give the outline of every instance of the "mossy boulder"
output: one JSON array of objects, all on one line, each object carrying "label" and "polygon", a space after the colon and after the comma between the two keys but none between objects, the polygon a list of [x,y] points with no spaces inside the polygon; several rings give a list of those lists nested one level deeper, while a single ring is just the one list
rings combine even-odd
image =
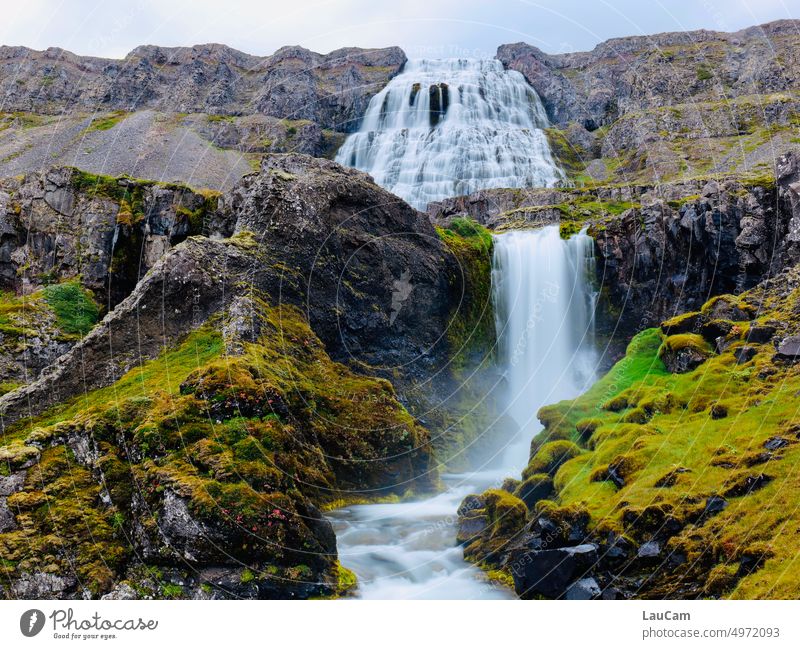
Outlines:
[{"label": "mossy boulder", "polygon": [[660,358],[669,371],[673,373],[685,373],[694,370],[714,354],[709,344],[700,334],[673,334],[665,338],[659,353]]},{"label": "mossy boulder", "polygon": [[538,501],[551,497],[553,490],[553,477],[546,473],[538,473],[529,476],[519,484],[514,494],[518,497],[525,503],[528,509],[532,511]]},{"label": "mossy boulder", "polygon": [[539,448],[526,467],[522,474],[523,479],[527,479],[536,474],[546,474],[552,476],[556,473],[563,464],[584,452],[578,445],[571,441],[567,440],[555,440],[544,444]]},{"label": "mossy boulder", "polygon": [[699,333],[701,327],[707,320],[707,316],[699,312],[691,312],[675,316],[661,323],[661,331],[667,336],[676,334]]}]

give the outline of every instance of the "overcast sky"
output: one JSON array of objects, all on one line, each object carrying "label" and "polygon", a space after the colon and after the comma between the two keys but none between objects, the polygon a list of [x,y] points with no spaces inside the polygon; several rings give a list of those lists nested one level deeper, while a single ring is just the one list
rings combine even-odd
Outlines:
[{"label": "overcast sky", "polygon": [[4,0],[0,39],[3,44],[28,46],[39,50],[55,45],[80,54],[121,58],[138,44],[181,45],[220,42],[252,54],[267,55],[283,45],[300,45],[324,53],[343,46],[377,47],[400,44],[410,57],[493,56],[498,44],[525,41],[551,53],[585,50],[610,37],[702,28],[727,31],[782,18],[800,17],[800,0],[335,0],[15,0]]}]

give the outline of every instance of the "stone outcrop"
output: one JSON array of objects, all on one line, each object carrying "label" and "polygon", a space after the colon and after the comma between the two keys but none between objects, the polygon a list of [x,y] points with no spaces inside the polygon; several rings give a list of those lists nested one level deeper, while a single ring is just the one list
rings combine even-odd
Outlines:
[{"label": "stone outcrop", "polygon": [[656,188],[630,188],[639,205],[616,217],[599,221],[589,229],[598,244],[598,278],[615,308],[623,325],[635,321],[639,327],[651,326],[678,313],[696,310],[713,295],[741,292],[795,264],[800,260],[797,231],[800,218],[798,199],[800,160],[796,154],[786,154],[778,160],[777,186],[769,177],[761,183],[740,182],[734,179],[660,186]]},{"label": "stone outcrop", "polygon": [[[403,406],[387,375],[408,398],[418,377],[430,398],[429,376],[448,361],[446,330],[461,295],[455,256],[423,215],[376,186],[367,175],[324,160],[293,154],[266,158],[259,174],[248,176],[204,213],[207,228],[170,244],[124,299],[32,383],[0,397],[4,430],[0,459],[7,471],[0,484],[0,554],[7,568],[2,583],[4,597],[73,597],[302,597],[336,594],[353,585],[353,576],[337,564],[335,536],[318,507],[335,500],[426,492],[436,481],[429,434]],[[82,215],[88,189],[75,181],[75,171],[53,170],[46,209]],[[172,223],[173,195],[164,198],[161,212],[146,194],[161,187],[145,183],[136,201],[110,193],[106,210],[112,217],[128,205],[150,206],[139,215],[148,228]],[[30,250],[31,263],[47,263],[48,246]],[[47,183],[48,174],[22,181],[25,187]],[[22,417],[33,417],[36,426],[17,424]],[[85,525],[70,524],[79,511]]]},{"label": "stone outcrop", "polygon": [[[4,398],[5,422],[9,423],[27,411],[29,398],[35,413],[83,391],[112,383],[127,370],[152,357],[249,290],[258,290],[277,304],[299,305],[332,356],[370,373],[396,377],[400,386],[411,386],[416,377],[423,381],[447,352],[444,334],[458,290],[457,263],[425,216],[373,184],[367,175],[326,161],[293,154],[266,158],[261,173],[245,178],[235,189],[215,200],[217,207],[205,215],[207,236],[191,236],[156,260],[128,295],[101,323],[38,381]],[[171,232],[174,196],[165,197],[164,210],[151,209],[143,216],[144,232],[156,222]],[[114,242],[112,223],[109,230],[89,230],[99,238],[98,253],[110,258]],[[100,262],[87,280],[102,283],[107,266]],[[63,192],[64,202],[80,206],[86,198]],[[397,281],[408,286],[408,294],[398,301]],[[48,254],[30,259],[33,264],[49,264]],[[105,215],[113,220],[117,205],[108,205]],[[79,275],[80,267],[64,265],[71,275]],[[136,260],[141,250],[134,245],[128,253]],[[165,233],[165,250],[173,242]]]},{"label": "stone outcrop", "polygon": [[[506,66],[522,73],[541,97],[551,121],[560,125],[578,121],[589,131],[612,124],[624,115],[667,105],[769,93],[797,89],[800,82],[800,59],[797,52],[798,20],[783,20],[731,33],[704,30],[615,38],[600,43],[592,51],[550,55],[533,46],[522,43],[500,46],[497,56]],[[726,95],[722,97],[720,84],[724,82]]]},{"label": "stone outcrop", "polygon": [[220,235],[217,224],[212,222],[210,214],[216,206],[216,193],[201,194],[183,186],[171,184],[91,175],[70,167],[61,167],[0,181],[0,283],[4,289],[30,294],[45,284],[80,277],[82,284],[97,294],[101,301],[113,307],[131,291],[138,281],[170,248],[193,234]]}]

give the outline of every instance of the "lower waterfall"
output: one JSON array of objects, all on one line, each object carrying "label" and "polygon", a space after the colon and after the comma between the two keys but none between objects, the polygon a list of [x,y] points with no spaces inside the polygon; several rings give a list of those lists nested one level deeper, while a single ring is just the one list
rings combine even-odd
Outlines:
[{"label": "lower waterfall", "polygon": [[517,476],[528,460],[530,440],[541,429],[535,414],[540,406],[577,395],[593,381],[595,362],[593,315],[595,300],[591,279],[594,272],[594,241],[583,232],[563,241],[557,224],[532,231],[514,231],[495,236],[492,282],[498,344],[498,362],[503,374],[506,412],[498,414],[498,421],[510,418],[515,423],[512,430],[503,429],[506,438],[482,467],[467,473],[443,476],[445,491],[428,499],[394,504],[357,505],[330,512],[342,564],[355,572],[359,580],[359,597],[377,599],[506,599],[514,596],[512,592],[485,580],[480,570],[464,561],[462,550],[456,543],[457,509],[465,495],[499,487],[505,477]]},{"label": "lower waterfall", "polygon": [[492,287],[498,345],[498,364],[504,373],[507,405],[506,412],[518,426],[518,432],[503,454],[503,466],[520,469],[527,464],[529,443],[541,427],[535,415],[541,406],[577,396],[591,385],[595,377],[594,314],[595,294],[591,279],[594,273],[594,242],[584,231],[564,241],[560,236],[558,224],[534,230],[509,232],[495,236],[492,276]]}]

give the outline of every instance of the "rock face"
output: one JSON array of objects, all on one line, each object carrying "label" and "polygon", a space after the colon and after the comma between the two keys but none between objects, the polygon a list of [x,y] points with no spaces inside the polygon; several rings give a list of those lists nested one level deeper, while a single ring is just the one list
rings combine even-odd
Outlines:
[{"label": "rock face", "polygon": [[332,157],[347,133],[357,129],[369,101],[404,65],[406,57],[400,48],[370,49],[345,48],[323,56],[299,47],[285,47],[268,57],[251,56],[219,44],[172,48],[140,46],[122,60],[83,57],[55,48],[40,52],[21,47],[0,47],[0,91],[5,99],[0,117],[0,177],[45,170],[54,165],[76,165],[95,173],[158,179],[226,191],[254,168],[265,153],[293,152]]},{"label": "rock face", "polygon": [[[382,375],[398,375],[400,385],[426,375],[446,351],[444,335],[456,294],[453,284],[457,263],[425,217],[372,183],[367,175],[326,161],[293,154],[266,159],[261,173],[244,179],[234,190],[218,199],[218,209],[206,215],[206,223],[215,236],[234,235],[229,239],[191,237],[158,259],[130,293],[85,339],[37,382],[4,398],[6,423],[23,413],[22,407],[30,397],[36,412],[84,390],[108,385],[132,367],[149,358],[226,307],[241,293],[255,288],[275,302],[299,305],[333,357]],[[171,223],[168,210],[152,210],[144,223]],[[110,256],[113,237],[100,231],[108,245],[102,252]],[[398,281],[407,289],[398,293]],[[94,369],[84,375],[83,366]]]},{"label": "rock face", "polygon": [[[653,185],[598,186],[590,190],[569,188],[518,190],[502,189],[484,191],[429,205],[428,215],[436,223],[447,225],[454,218],[467,216],[497,231],[559,223],[564,237],[586,227],[596,241],[597,283],[602,290],[601,309],[607,310],[598,321],[600,328],[610,323],[628,333],[657,324],[678,313],[696,310],[714,295],[740,292],[800,261],[800,154],[788,153],[778,157],[776,180],[768,176],[758,179],[697,180]],[[747,320],[753,314],[711,313],[709,319]],[[753,337],[771,336],[769,330],[755,326]],[[688,330],[699,331],[700,323],[690,323]]]},{"label": "rock face", "polygon": [[[0,477],[0,558],[4,561],[3,594],[10,597],[129,597],[132,593],[164,597],[304,597],[335,594],[352,581],[336,561],[335,535],[318,507],[339,498],[424,492],[432,488],[435,475],[428,432],[403,408],[391,383],[374,375],[387,375],[406,392],[418,377],[426,381],[447,361],[446,329],[461,295],[456,258],[423,215],[376,186],[367,175],[325,161],[291,153],[265,159],[260,173],[246,178],[205,212],[206,232],[170,244],[118,306],[32,383],[0,397],[4,430],[0,458],[9,475]],[[141,205],[141,233],[173,227],[174,194],[160,195],[161,185],[136,185],[136,198],[112,195],[106,210],[119,224],[122,209]],[[55,209],[74,216],[83,214],[87,191],[71,173],[57,171],[25,180],[21,186],[34,187],[50,182],[28,206],[32,210]],[[48,245],[29,250],[31,263],[47,263]],[[79,511],[86,526],[72,525]],[[31,416],[38,425],[14,423]],[[55,404],[45,420],[36,417]]]},{"label": "rock face", "polygon": [[79,277],[84,286],[96,292],[102,301],[113,306],[126,296],[145,273],[171,247],[192,234],[220,234],[207,217],[216,205],[216,194],[202,195],[184,186],[91,175],[70,167],[61,167],[0,181],[0,282],[3,288],[25,293],[33,292],[45,283]]},{"label": "rock face", "polygon": [[800,60],[796,50],[798,21],[782,20],[732,33],[703,30],[617,38],[602,42],[589,52],[548,55],[535,47],[522,43],[500,46],[497,56],[506,66],[522,73],[540,95],[550,118],[557,125],[580,122],[589,130],[610,125],[623,115],[672,104],[721,98],[714,80],[725,80],[728,97],[771,93],[793,89],[800,83]]},{"label": "rock face", "polygon": [[221,115],[260,114],[281,118],[312,120],[327,128],[348,132],[356,128],[369,100],[405,63],[405,55],[399,48],[373,49],[344,48],[323,56],[299,47],[285,47],[268,57],[252,56],[217,43],[187,47],[165,48],[147,45],[138,47],[121,60],[81,57],[55,47],[41,52],[21,47],[0,47],[0,90],[5,98],[3,110],[54,113],[103,109],[133,111],[147,108],[176,113],[205,113]]},{"label": "rock face", "polygon": [[554,126],[550,139],[562,164],[583,179],[659,182],[711,172],[749,171],[759,164],[773,165],[774,150],[798,149],[791,136],[798,105],[794,94],[800,82],[798,21],[783,20],[731,33],[696,31],[616,38],[600,43],[590,52],[550,55],[524,42],[500,46],[497,56],[508,68],[520,71],[537,91]]},{"label": "rock face", "polygon": [[[598,253],[598,275],[616,308],[628,314],[644,327],[681,312],[696,310],[713,295],[740,292],[796,263],[800,258],[796,229],[800,215],[798,200],[799,158],[792,153],[779,158],[777,187],[768,182],[761,186],[734,180],[660,187],[634,196],[641,206],[629,210],[617,218],[604,220],[589,228],[596,240]],[[746,315],[729,319],[748,319]]]}]

